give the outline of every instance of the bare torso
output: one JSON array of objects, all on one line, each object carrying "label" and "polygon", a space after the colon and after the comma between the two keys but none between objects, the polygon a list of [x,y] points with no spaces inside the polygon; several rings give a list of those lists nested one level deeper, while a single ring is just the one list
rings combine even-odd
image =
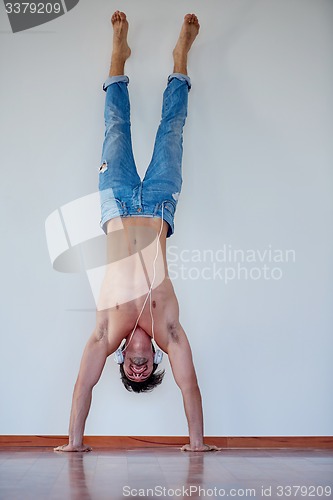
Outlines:
[{"label": "bare torso", "polygon": [[[113,218],[107,224],[107,257],[108,261],[97,307],[97,324],[106,326],[111,350],[118,347],[122,339],[131,333],[142,308],[152,283],[151,308],[154,320],[154,338],[158,345],[165,351],[173,323],[178,319],[178,303],[173,286],[168,274],[166,254],[166,239],[168,224],[159,217],[134,217]],[[149,296],[137,325],[152,337],[152,322],[150,312],[150,299]],[[162,223],[162,232],[158,241],[158,236],[161,230]],[[154,276],[154,260],[155,262],[155,279]]]}]

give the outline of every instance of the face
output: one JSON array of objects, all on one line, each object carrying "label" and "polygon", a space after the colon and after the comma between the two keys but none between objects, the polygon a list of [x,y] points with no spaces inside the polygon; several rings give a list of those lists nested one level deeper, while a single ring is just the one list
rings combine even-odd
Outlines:
[{"label": "face", "polygon": [[[153,365],[154,355],[152,347],[151,338],[145,331],[137,327],[130,342],[123,352],[124,358],[124,362],[123,367],[126,377],[131,380],[137,382],[143,382],[150,376],[153,370]],[[125,341],[129,342],[129,336]]]}]

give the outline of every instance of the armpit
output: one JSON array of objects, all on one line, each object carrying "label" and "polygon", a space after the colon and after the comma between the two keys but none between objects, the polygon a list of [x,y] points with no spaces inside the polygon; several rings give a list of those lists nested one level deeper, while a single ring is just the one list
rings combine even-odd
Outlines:
[{"label": "armpit", "polygon": [[168,338],[172,341],[176,343],[178,343],[180,339],[180,326],[178,322],[174,321],[170,322],[168,322],[167,325]]}]

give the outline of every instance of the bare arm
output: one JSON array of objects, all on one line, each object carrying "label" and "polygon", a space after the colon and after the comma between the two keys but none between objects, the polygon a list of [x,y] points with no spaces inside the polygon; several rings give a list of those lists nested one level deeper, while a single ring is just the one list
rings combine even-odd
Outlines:
[{"label": "bare arm", "polygon": [[69,430],[69,444],[57,447],[54,451],[90,451],[90,448],[83,444],[83,437],[85,424],[90,408],[92,396],[92,390],[98,381],[103,370],[109,352],[107,342],[105,338],[98,340],[94,332],[86,344],[83,354],[77,379],[75,385],[73,394]]},{"label": "bare arm", "polygon": [[174,378],[182,393],[185,412],[188,424],[189,432],[190,444],[182,447],[182,451],[211,451],[220,450],[216,446],[212,446],[204,444],[203,439],[204,432],[203,417],[202,401],[192,357],[191,349],[186,334],[179,323],[177,330],[177,334],[168,344],[168,354]]},{"label": "bare arm", "polygon": [[201,396],[193,363],[191,348],[185,333],[181,326],[179,326],[177,336],[171,340],[168,345],[168,354],[175,381],[182,393],[184,407],[189,429],[190,445],[194,448],[203,446],[203,416]]}]

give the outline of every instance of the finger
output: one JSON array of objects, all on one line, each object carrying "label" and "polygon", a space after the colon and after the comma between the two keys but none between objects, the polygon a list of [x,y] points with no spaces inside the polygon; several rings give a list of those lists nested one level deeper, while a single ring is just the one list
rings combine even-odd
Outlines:
[{"label": "finger", "polygon": [[223,449],[221,448],[220,448],[214,445],[206,445],[207,449],[206,447],[206,451],[220,451]]},{"label": "finger", "polygon": [[63,449],[65,445],[60,445],[62,446],[59,446],[55,448],[54,447],[54,451],[63,451]]}]

